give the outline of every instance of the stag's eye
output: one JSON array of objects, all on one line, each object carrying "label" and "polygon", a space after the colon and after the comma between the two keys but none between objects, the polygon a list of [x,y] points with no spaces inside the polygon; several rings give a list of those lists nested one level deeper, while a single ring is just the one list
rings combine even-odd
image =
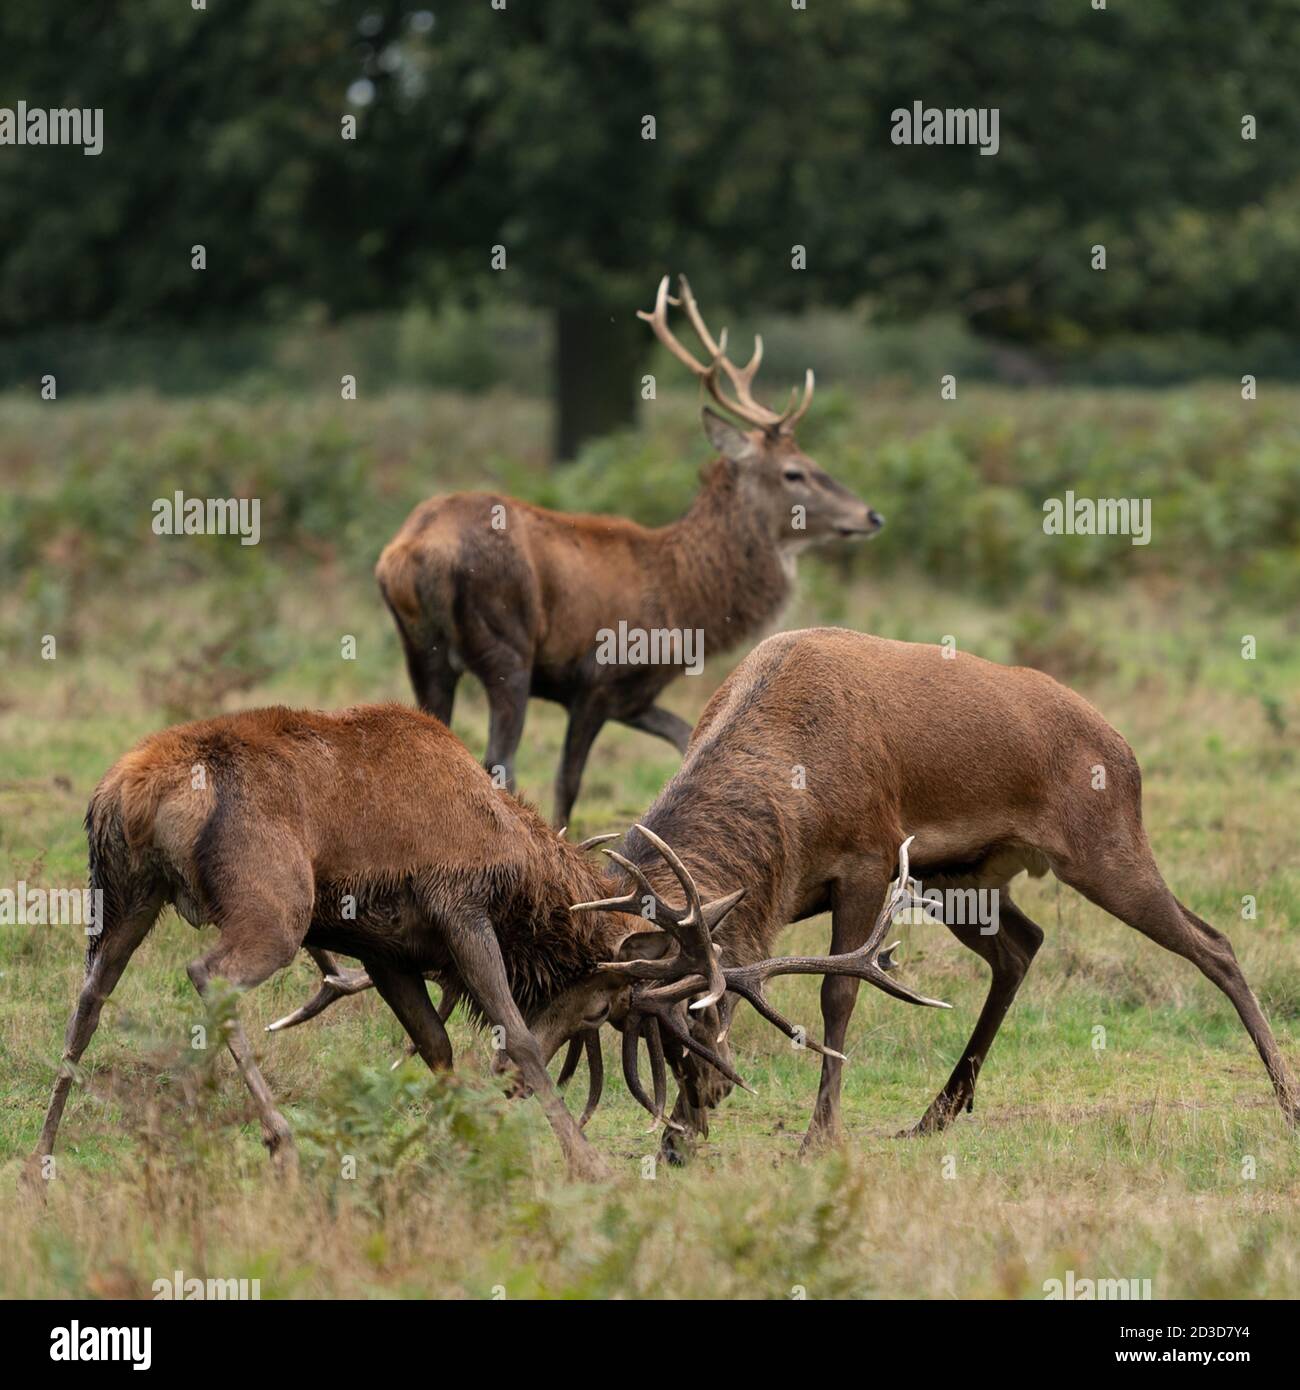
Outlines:
[{"label": "stag's eye", "polygon": [[785,469],[783,474],[784,478],[787,482],[796,483],[806,481],[806,474],[800,469],[791,467]]},{"label": "stag's eye", "polygon": [[606,1000],[595,1006],[592,1012],[584,1016],[583,1021],[585,1027],[597,1026],[605,1021],[610,1012],[610,1002]]}]

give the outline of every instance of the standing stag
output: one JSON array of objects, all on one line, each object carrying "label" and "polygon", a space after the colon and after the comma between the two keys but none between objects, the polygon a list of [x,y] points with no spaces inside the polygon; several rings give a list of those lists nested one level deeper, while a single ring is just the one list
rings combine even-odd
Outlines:
[{"label": "standing stag", "polygon": [[[612,884],[578,845],[570,844],[493,781],[443,723],[400,706],[362,706],[335,714],[264,709],[176,727],[147,738],[112,767],[94,792],[87,814],[91,887],[104,893],[100,931],[89,942],[84,986],[67,1028],[64,1055],[29,1174],[51,1153],[76,1066],[95,1032],[102,1005],[167,902],[193,925],[217,925],[219,942],[187,968],[195,988],[206,999],[215,979],[249,990],[289,963],[304,945],[325,962],[332,949],[357,957],[431,1069],[451,1067],[452,1048],[423,981],[426,973],[466,1001],[476,1018],[502,1028],[505,1052],[544,1107],[573,1173],[597,1177],[604,1168],[547,1077],[546,1063],[564,1040],[596,1027],[609,1015],[658,1018],[677,1046],[694,1051],[737,1081],[726,1060],[693,1037],[684,1020],[686,1005],[699,994],[710,1008],[734,985],[709,936],[742,896],[740,891],[703,903],[671,849],[648,832],[688,895],[683,911],[656,901],[661,931],[635,931],[616,905],[578,913],[571,905],[605,896]],[[267,1147],[279,1167],[296,1164],[293,1140],[236,1017],[227,1026],[226,1041],[258,1111]],[[769,971],[818,969],[881,982],[874,944],[850,957],[800,964],[767,962]],[[658,1113],[662,1113],[666,1083],[657,1024],[648,1025]],[[598,1049],[594,1049],[590,1112],[599,1096]],[[627,1070],[633,1092],[643,1099],[633,1051]],[[338,986],[327,979],[318,1000],[338,997]],[[890,980],[890,993],[925,1003]],[[746,973],[733,987],[752,990]]]},{"label": "standing stag", "polygon": [[[747,428],[739,428],[705,407],[703,429],[719,456],[703,472],[703,489],[684,518],[655,530],[618,517],[564,514],[485,492],[431,498],[417,507],[378,560],[376,578],[398,629],[419,707],[450,725],[456,685],[466,669],[483,681],[491,714],[485,766],[501,769],[510,788],[529,696],[557,701],[568,709],[568,725],[554,793],[554,824],[567,823],[590,749],[602,725],[611,719],[666,739],[684,753],[690,734],[689,724],[654,702],[680,671],[683,634],[702,633],[712,652],[731,649],[777,616],[791,588],[797,551],[821,539],[870,535],[882,526],[882,517],[806,458],[793,436],[813,397],[813,372],[807,371],[802,399],[778,413],[755,400],[751,388],[763,354],[760,337],[749,365],[739,369],[726,357],[726,332],[716,341],[706,327],[684,275],[679,299],[670,299],[665,275],[652,313],[640,313],[664,345],[701,380],[714,401]],[[624,631],[646,634],[649,661],[606,661],[600,634]],[[682,304],[707,357],[701,362],[674,336],[667,323],[668,304]]]}]

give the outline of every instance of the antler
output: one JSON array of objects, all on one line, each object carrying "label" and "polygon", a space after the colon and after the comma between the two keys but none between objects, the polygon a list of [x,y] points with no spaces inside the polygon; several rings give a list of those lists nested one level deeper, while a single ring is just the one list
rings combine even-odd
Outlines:
[{"label": "antler", "polygon": [[583,1128],[594,1113],[599,1103],[603,1088],[604,1069],[599,1027],[586,1029],[570,1037],[567,1053],[556,1081],[556,1087],[562,1089],[573,1076],[580,1058],[585,1051],[589,1075],[587,1100],[578,1123],[579,1128]]},{"label": "antler", "polygon": [[[896,968],[890,954],[897,946],[896,942],[882,949],[881,941],[896,916],[904,907],[913,906],[929,911],[924,899],[914,892],[909,875],[908,851],[914,837],[908,837],[899,848],[898,877],[891,885],[879,914],[866,940],[857,950],[835,956],[776,958],[746,965],[723,968],[727,989],[746,999],[761,1014],[790,1037],[798,1037],[797,1030],[764,998],[763,987],[767,980],[780,975],[809,973],[855,977],[873,984],[888,994],[915,1005],[948,1008],[949,1004],[917,994],[889,978],[886,972]],[[807,1045],[820,1053],[828,1050],[806,1038]]]},{"label": "antler", "polygon": [[677,943],[678,953],[670,959],[607,962],[597,965],[599,971],[620,973],[630,980],[679,981],[683,975],[699,976],[703,997],[692,1004],[692,1008],[704,1008],[720,999],[727,988],[710,933],[744,895],[743,889],[704,905],[692,876],[672,848],[640,822],[635,826],[668,862],[683,890],[687,905],[685,909],[674,908],[660,897],[638,866],[617,851],[601,849],[636,881],[637,887],[620,896],[572,905],[570,911],[608,911],[629,913],[662,927]]},{"label": "antler", "polygon": [[266,1026],[267,1032],[280,1031],[297,1026],[307,1021],[341,998],[365,991],[373,987],[373,982],[365,970],[340,969],[329,952],[314,949],[309,952],[322,972],[323,982],[316,995],[303,1006]]},{"label": "antler", "polygon": [[[687,1000],[694,1011],[716,1003],[727,990],[748,1001],[758,1013],[791,1038],[799,1038],[810,1050],[843,1059],[843,1054],[805,1036],[765,999],[763,985],[776,975],[812,973],[852,976],[870,982],[892,996],[917,1005],[946,1008],[951,1005],[917,994],[887,977],[896,964],[890,955],[898,943],[882,948],[883,935],[904,906],[927,907],[909,878],[909,836],[899,848],[898,877],[891,885],[876,920],[861,948],[835,956],[775,958],[741,966],[721,967],[711,933],[743,895],[744,889],[704,905],[696,885],[679,857],[659,837],[639,823],[636,828],[661,852],[681,884],[688,904],[684,912],[664,904],[637,865],[613,850],[602,851],[628,872],[640,889],[597,902],[576,905],[572,910],[607,910],[641,915],[642,901],[649,899],[653,920],[662,924],[677,944],[677,953],[665,959],[603,962],[598,970],[620,973],[633,984],[623,1028],[623,1067],[630,1094],[661,1123],[676,1127],[664,1114],[661,1028],[742,1088],[751,1089],[718,1052],[693,1035],[684,1015]],[[646,1036],[654,1081],[654,1099],[643,1090],[638,1071],[639,1039]],[[724,989],[716,989],[719,974]]]},{"label": "antler", "polygon": [[[739,368],[726,357],[727,335],[725,328],[717,341],[712,337],[703,319],[685,276],[679,276],[680,299],[669,296],[670,277],[665,274],[659,285],[654,309],[650,312],[638,311],[638,316],[649,323],[661,343],[695,375],[701,378],[715,402],[740,419],[769,431],[789,433],[806,412],[812,400],[815,383],[812,368],[806,371],[803,396],[796,410],[793,390],[790,404],[784,412],[776,413],[753,398],[752,384],[763,357],[762,337],[756,334],[754,353],[745,368]],[[684,306],[695,333],[711,359],[707,366],[685,348],[667,326],[667,308],[669,304]],[[728,398],[722,390],[718,375],[719,367],[725,372],[732,385],[735,399]]]}]

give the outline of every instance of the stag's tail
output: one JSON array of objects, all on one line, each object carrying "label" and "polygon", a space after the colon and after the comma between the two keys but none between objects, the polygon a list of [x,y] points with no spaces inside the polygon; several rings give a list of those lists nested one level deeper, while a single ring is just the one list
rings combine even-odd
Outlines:
[{"label": "stag's tail", "polygon": [[88,975],[105,939],[121,927],[123,922],[151,909],[157,912],[158,886],[155,873],[143,863],[139,847],[145,843],[162,793],[143,779],[110,775],[98,787],[87,809],[84,824],[88,844],[89,886],[91,890],[93,917],[87,939],[86,968]]},{"label": "stag's tail", "polygon": [[426,538],[415,541],[400,533],[382,552],[375,573],[380,592],[397,628],[413,690],[420,707],[449,724],[451,697],[459,671],[463,668],[454,654],[461,645],[457,629],[454,577],[448,568],[449,558],[442,547]]}]

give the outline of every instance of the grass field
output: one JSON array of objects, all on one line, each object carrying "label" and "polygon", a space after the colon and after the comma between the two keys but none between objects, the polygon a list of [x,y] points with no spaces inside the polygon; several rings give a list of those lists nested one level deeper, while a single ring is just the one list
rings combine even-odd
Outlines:
[{"label": "grass field", "polygon": [[[981,1076],[975,1111],[941,1137],[896,1141],[944,1082],[985,997],[986,968],[938,926],[906,929],[907,979],[953,1011],[909,1010],[874,992],[861,997],[850,1035],[845,1150],[807,1163],[796,1157],[816,1089],[817,1063],[744,1010],[732,1035],[740,1069],[758,1095],[733,1094],[691,1168],[656,1166],[647,1116],[627,1098],[609,1038],[607,1097],[588,1131],[616,1172],[598,1188],[568,1183],[538,1106],[503,1101],[487,1082],[488,1043],[455,1016],[458,1079],[436,1082],[414,1064],[390,1073],[400,1030],[373,995],[342,1003],[308,1027],[258,1040],[266,1076],[299,1135],[304,1173],[292,1191],[273,1182],[242,1087],[225,1052],[190,1046],[203,1013],[183,968],[204,946],[169,909],[107,1006],[61,1132],[58,1171],[43,1211],[14,1196],[20,1159],[32,1149],[82,970],[76,927],[0,926],[0,1246],[0,1296],[145,1296],[163,1275],[261,1279],[262,1297],[1041,1297],[1048,1278],[1150,1278],[1155,1297],[1300,1297],[1300,1140],[1284,1126],[1262,1067],[1227,1000],[1195,971],[1048,879],[1021,885],[1016,898],[1048,935]],[[138,737],[178,717],[266,703],[323,705],[408,696],[396,643],[366,570],[395,521],[424,493],[485,478],[542,496],[555,489],[521,441],[540,435],[541,413],[528,401],[440,399],[428,415],[399,395],[306,459],[292,546],[266,525],[258,556],[198,547],[170,553],[148,534],[148,499],[213,472],[234,487],[264,465],[261,428],[294,431],[266,407],[169,405],[131,399],[64,407],[48,428],[31,405],[1,404],[0,485],[18,493],[0,621],[0,884],[81,885],[86,871],[80,820],[95,779]],[[1134,746],[1144,771],[1148,830],[1166,878],[1189,907],[1227,932],[1294,1069],[1300,1070],[1300,858],[1296,853],[1300,665],[1296,612],[1278,598],[1295,550],[1235,556],[1233,583],[1189,543],[1099,586],[1063,567],[1050,584],[1020,580],[972,550],[970,584],[926,559],[944,514],[909,510],[911,475],[875,461],[930,429],[928,401],[841,408],[818,456],[891,517],[892,543],[803,562],[801,591],[780,625],[835,623],[1046,666],[1095,702]],[[974,396],[964,428],[982,449],[980,504],[1013,488],[1022,451],[1057,460],[1091,430],[1205,430],[1193,396],[1045,397]],[[677,766],[667,744],[609,726],[590,762],[573,832],[626,828]],[[520,756],[522,792],[546,809],[563,728],[560,710],[534,703]],[[250,1035],[316,987],[305,959],[241,1003]],[[676,489],[704,450],[676,423],[650,433]],[[664,703],[691,719],[740,653],[672,686]],[[778,1008],[818,1028],[816,981],[786,978],[771,987]],[[485,746],[486,706],[470,680],[460,692],[454,728],[477,754]],[[788,930],[784,947],[822,950],[830,932],[824,917]],[[1288,456],[1281,404],[1272,436],[1242,447]],[[859,451],[843,470],[832,446],[852,437]],[[41,660],[43,634],[59,636],[57,659]],[[340,659],[344,634],[357,637],[357,660]],[[1204,470],[1186,486],[1217,497]]]}]

